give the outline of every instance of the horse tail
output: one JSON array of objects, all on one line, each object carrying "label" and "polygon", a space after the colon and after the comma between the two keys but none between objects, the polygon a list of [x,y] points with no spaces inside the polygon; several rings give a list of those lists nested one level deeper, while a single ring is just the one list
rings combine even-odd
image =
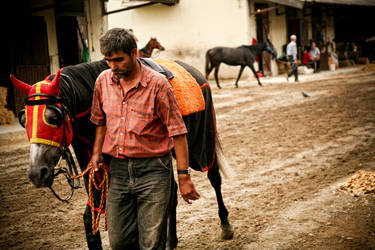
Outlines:
[{"label": "horse tail", "polygon": [[208,79],[209,69],[211,65],[210,53],[211,49],[210,49],[206,52],[205,61],[205,69],[206,79]]},{"label": "horse tail", "polygon": [[216,140],[215,148],[216,152],[216,161],[218,165],[219,170],[224,177],[227,178],[231,178],[235,175],[234,174],[227,161],[225,156],[224,155],[220,139],[218,134],[217,133]]}]

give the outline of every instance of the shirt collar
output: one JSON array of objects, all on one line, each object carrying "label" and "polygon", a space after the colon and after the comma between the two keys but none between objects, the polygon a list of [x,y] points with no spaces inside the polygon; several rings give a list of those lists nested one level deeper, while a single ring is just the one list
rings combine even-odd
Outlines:
[{"label": "shirt collar", "polygon": [[[136,88],[141,84],[141,86],[146,87],[147,85],[147,81],[145,76],[148,74],[146,74],[147,70],[146,66],[144,66],[138,58],[136,59],[140,66],[140,70],[141,78],[140,82],[137,83]],[[110,78],[111,80],[109,84],[119,84],[119,79],[116,78],[114,72],[110,71]]]}]

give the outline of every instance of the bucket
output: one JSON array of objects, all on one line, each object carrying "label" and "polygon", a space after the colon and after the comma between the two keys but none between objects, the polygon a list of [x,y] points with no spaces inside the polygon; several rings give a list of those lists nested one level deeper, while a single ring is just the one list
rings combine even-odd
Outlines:
[{"label": "bucket", "polygon": [[330,71],[335,71],[336,70],[336,66],[333,62],[331,65],[330,63],[329,69],[330,67]]}]

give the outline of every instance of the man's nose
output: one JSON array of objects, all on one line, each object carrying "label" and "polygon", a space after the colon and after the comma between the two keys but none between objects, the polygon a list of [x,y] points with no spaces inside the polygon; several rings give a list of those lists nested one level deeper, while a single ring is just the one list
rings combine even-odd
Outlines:
[{"label": "man's nose", "polygon": [[114,62],[108,62],[108,64],[112,71],[116,71],[118,67],[116,63]]}]

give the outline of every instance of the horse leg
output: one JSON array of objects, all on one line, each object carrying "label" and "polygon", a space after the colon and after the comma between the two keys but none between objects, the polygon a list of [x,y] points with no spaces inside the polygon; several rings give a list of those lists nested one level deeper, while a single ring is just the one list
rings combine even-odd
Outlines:
[{"label": "horse leg", "polygon": [[208,173],[208,177],[210,181],[210,182],[214,189],[216,194],[218,205],[218,209],[219,217],[221,221],[221,226],[222,230],[221,237],[223,239],[230,239],[232,238],[234,233],[232,228],[228,220],[228,211],[224,204],[221,191],[221,178],[216,160],[215,159],[215,164],[209,169]]},{"label": "horse leg", "polygon": [[219,89],[221,89],[221,87],[218,80],[218,73],[220,64],[217,65],[213,67],[215,67],[214,76],[215,76],[215,80]]},{"label": "horse leg", "polygon": [[259,79],[258,75],[257,75],[253,65],[248,65],[252,71],[256,78],[258,82],[258,85],[261,86],[262,86],[262,85]]},{"label": "horse leg", "polygon": [[210,65],[211,66],[208,66],[206,73],[206,79],[208,80],[209,75],[213,69],[214,67]]},{"label": "horse leg", "polygon": [[166,245],[166,250],[176,249],[178,243],[176,225],[176,217],[177,197],[177,184],[175,180],[174,181],[174,176],[172,176],[171,189],[171,193],[170,202],[169,207],[170,205],[170,212],[168,220],[167,240]]},{"label": "horse leg", "polygon": [[235,83],[236,88],[238,88],[238,82],[240,78],[245,67],[246,66],[241,65],[241,66],[237,79]]}]

